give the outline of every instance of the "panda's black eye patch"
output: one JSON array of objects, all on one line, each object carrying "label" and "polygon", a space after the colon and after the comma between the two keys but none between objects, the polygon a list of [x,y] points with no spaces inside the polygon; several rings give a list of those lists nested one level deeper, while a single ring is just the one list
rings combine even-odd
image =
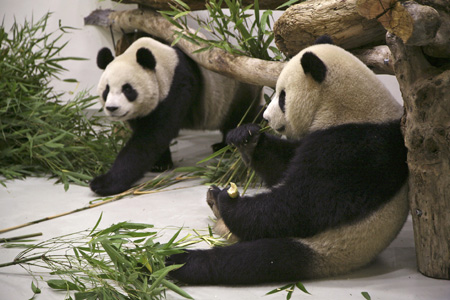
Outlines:
[{"label": "panda's black eye patch", "polygon": [[122,91],[124,95],[125,95],[128,100],[128,101],[132,102],[137,99],[138,93],[131,85],[127,83],[122,86]]},{"label": "panda's black eye patch", "polygon": [[102,98],[103,98],[105,102],[109,93],[110,88],[109,85],[106,85],[106,87],[103,92],[102,94]]},{"label": "panda's black eye patch", "polygon": [[284,90],[282,90],[279,96],[278,103],[280,108],[283,113],[285,113],[285,102],[286,94]]}]

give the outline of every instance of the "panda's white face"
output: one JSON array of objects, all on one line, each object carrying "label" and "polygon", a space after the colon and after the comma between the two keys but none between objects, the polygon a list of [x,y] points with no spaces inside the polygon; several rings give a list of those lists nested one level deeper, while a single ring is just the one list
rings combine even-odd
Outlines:
[{"label": "panda's white face", "polygon": [[100,68],[104,70],[98,85],[97,90],[104,107],[104,113],[113,120],[124,121],[146,116],[149,115],[168,94],[170,90],[175,69],[179,61],[176,51],[172,48],[168,46],[150,38],[145,37],[137,40],[120,56],[113,58],[111,51],[106,48],[100,50],[97,59],[97,63]]},{"label": "panda's white face", "polygon": [[275,96],[270,103],[263,116],[271,127],[289,138],[300,138],[312,131],[346,123],[359,122],[380,122],[400,118],[402,114],[402,108],[371,70],[350,53],[339,47],[328,44],[317,44],[304,49],[290,60],[283,69],[277,81]]},{"label": "panda's white face", "polygon": [[160,99],[158,83],[156,78],[155,71],[144,69],[136,63],[115,61],[105,69],[98,86],[98,92],[104,105],[104,113],[113,120],[123,121],[145,116],[155,109],[158,104]]},{"label": "panda's white face", "polygon": [[277,81],[275,96],[273,98],[264,113],[263,117],[268,121],[268,125],[281,134],[291,138],[299,138],[306,134],[313,118],[313,115],[317,109],[318,101],[310,101],[319,97],[321,87],[320,84],[309,78],[303,70],[299,58],[294,62],[295,56],[284,68]]},{"label": "panda's white face", "polygon": [[268,121],[268,125],[281,134],[286,134],[286,130],[287,130],[286,126],[288,126],[285,116],[285,106],[286,94],[284,90],[278,91],[277,89],[275,96],[274,96],[264,112],[263,117]]}]

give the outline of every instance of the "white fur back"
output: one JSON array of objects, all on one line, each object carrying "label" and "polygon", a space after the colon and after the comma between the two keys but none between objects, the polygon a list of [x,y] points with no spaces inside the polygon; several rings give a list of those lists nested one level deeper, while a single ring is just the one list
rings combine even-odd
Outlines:
[{"label": "white fur back", "polygon": [[201,67],[200,68],[203,79],[203,88],[201,106],[202,104],[201,113],[201,122],[193,129],[212,130],[220,128],[229,111],[231,104],[239,86],[239,82],[227,77]]}]

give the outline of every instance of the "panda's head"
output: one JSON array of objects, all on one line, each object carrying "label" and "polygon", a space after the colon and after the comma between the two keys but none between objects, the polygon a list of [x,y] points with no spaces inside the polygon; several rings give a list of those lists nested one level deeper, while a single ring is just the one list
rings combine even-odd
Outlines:
[{"label": "panda's head", "polygon": [[173,76],[174,70],[178,61],[177,56],[173,49],[150,38],[141,38],[135,42],[121,55],[114,58],[110,50],[106,48],[101,49],[98,53],[97,58],[97,64],[99,68],[104,70],[99,82],[97,90],[103,105],[105,114],[114,120],[124,121],[145,116],[152,112],[157,106],[168,94]]},{"label": "panda's head", "polygon": [[402,111],[401,107],[386,88],[366,66],[352,54],[337,46],[330,44],[331,39],[322,39],[318,43],[303,50],[291,59],[281,72],[277,82],[275,95],[264,113],[264,117],[270,126],[278,132],[291,138],[300,138],[311,131],[345,123],[356,122],[374,122],[390,120],[401,117]]}]

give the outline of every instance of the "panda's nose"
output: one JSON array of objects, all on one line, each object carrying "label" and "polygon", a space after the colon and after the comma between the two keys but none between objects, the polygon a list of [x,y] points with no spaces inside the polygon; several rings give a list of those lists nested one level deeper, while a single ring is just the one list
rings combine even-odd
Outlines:
[{"label": "panda's nose", "polygon": [[106,109],[111,112],[117,111],[116,110],[120,107],[117,106],[106,106]]}]

